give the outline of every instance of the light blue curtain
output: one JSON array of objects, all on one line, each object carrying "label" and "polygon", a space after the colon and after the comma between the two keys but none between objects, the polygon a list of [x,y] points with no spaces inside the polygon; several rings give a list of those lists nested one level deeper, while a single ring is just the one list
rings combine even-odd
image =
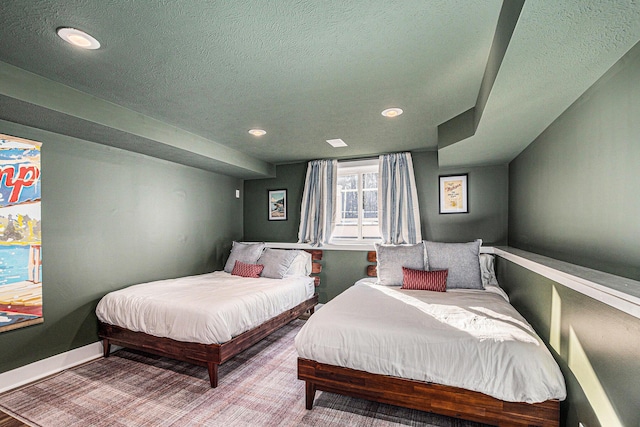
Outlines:
[{"label": "light blue curtain", "polygon": [[315,160],[308,163],[306,178],[302,201],[300,226],[298,236],[298,243],[308,243],[314,246],[319,246],[328,243],[335,225],[336,194],[337,176],[337,160]]},{"label": "light blue curtain", "polygon": [[412,160],[410,152],[379,155],[378,209],[380,232],[384,243],[393,244],[414,244],[422,241],[419,208]]}]

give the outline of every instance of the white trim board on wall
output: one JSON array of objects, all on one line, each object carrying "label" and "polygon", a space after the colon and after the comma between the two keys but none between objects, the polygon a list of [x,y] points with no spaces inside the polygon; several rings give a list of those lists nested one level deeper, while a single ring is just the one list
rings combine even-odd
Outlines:
[{"label": "white trim board on wall", "polygon": [[630,279],[572,264],[539,255],[510,247],[494,247],[494,254],[560,284],[640,319],[640,282]]},{"label": "white trim board on wall", "polygon": [[[270,248],[285,249],[299,249],[337,251],[374,251],[375,249],[374,243],[350,244],[329,244],[321,246],[313,246],[309,244],[303,243],[269,242],[265,242],[265,246]],[[493,253],[493,247],[489,246],[481,246],[480,251],[482,253]]]}]

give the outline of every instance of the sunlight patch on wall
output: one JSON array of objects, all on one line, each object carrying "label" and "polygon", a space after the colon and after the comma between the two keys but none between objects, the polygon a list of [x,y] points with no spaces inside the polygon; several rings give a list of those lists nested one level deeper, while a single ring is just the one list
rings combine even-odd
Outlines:
[{"label": "sunlight patch on wall", "polygon": [[615,411],[592,366],[573,328],[574,327],[570,327],[569,334],[569,345],[568,364],[583,390],[587,398],[601,425],[613,427],[623,426]]},{"label": "sunlight patch on wall", "polygon": [[550,328],[549,343],[555,350],[559,355],[561,348],[561,308],[562,302],[560,297],[555,286],[552,286],[552,293],[551,316]]}]

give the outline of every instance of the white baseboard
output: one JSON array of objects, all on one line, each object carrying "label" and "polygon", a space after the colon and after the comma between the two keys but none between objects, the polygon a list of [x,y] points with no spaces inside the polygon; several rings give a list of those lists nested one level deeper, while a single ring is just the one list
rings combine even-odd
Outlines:
[{"label": "white baseboard", "polygon": [[[41,360],[32,363],[0,374],[0,393],[8,391],[60,372],[99,358],[103,356],[103,346],[101,340],[100,341]],[[111,345],[111,353],[123,348],[115,345]],[[316,310],[321,308],[324,304],[320,303],[315,306]]]},{"label": "white baseboard", "polygon": [[62,371],[98,358],[102,357],[103,353],[103,349],[102,342],[100,341],[88,345],[53,356],[0,374],[0,393],[7,391],[38,380]]}]

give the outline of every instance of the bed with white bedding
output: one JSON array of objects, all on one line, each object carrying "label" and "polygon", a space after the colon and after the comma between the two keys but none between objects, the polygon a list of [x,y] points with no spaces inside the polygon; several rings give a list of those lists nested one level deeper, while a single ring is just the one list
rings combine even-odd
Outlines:
[{"label": "bed with white bedding", "polygon": [[[557,364],[544,344],[526,320],[509,304],[507,295],[497,284],[494,276],[478,285],[465,286],[465,274],[457,266],[457,255],[443,262],[432,252],[432,266],[447,267],[453,278],[445,292],[425,290],[402,289],[402,283],[389,283],[389,271],[377,255],[379,277],[363,279],[323,306],[303,327],[294,341],[299,355],[298,377],[306,382],[306,405],[311,410],[316,390],[329,391],[496,425],[542,425],[557,426],[559,421],[559,401],[566,397],[565,383]],[[411,257],[405,249],[398,257],[403,264],[411,263]],[[468,260],[474,256],[479,264],[479,252],[463,255]],[[415,255],[413,268],[421,268],[419,255]],[[429,265],[427,255],[421,269]],[[478,266],[478,274],[486,273]]]},{"label": "bed with white bedding", "polygon": [[134,285],[105,295],[100,301],[96,309],[99,325],[99,335],[103,340],[105,358],[109,355],[111,344],[137,349],[201,365],[208,366],[211,387],[217,387],[219,365],[305,312],[312,311],[318,300],[311,271],[311,255],[303,251],[285,251],[234,242],[234,247],[224,271]]},{"label": "bed with white bedding", "polygon": [[135,285],[106,295],[100,302],[96,310],[97,317],[103,322],[160,337],[171,338],[178,341],[193,342],[205,344],[222,344],[249,330],[313,297],[314,291],[313,277],[292,277],[280,279],[260,278],[245,278],[221,271],[212,273]]}]

